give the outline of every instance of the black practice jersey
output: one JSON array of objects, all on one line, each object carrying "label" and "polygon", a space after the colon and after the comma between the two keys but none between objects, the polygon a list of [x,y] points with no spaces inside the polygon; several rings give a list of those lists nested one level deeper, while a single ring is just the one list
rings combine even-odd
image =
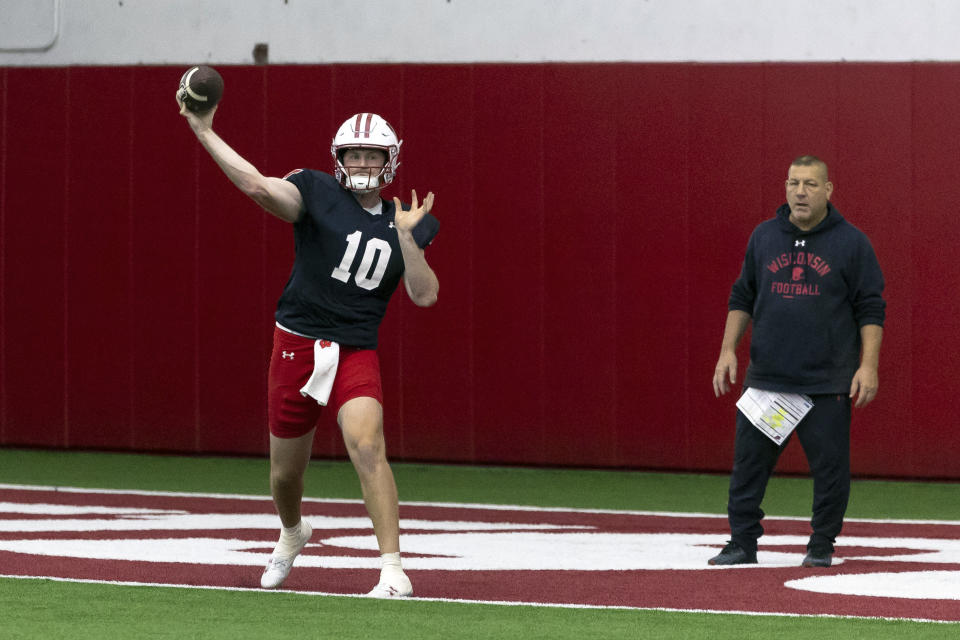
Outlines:
[{"label": "black practice jersey", "polygon": [[[295,260],[290,277],[278,302],[275,318],[283,327],[306,336],[331,340],[343,345],[364,348],[376,348],[379,327],[390,299],[404,273],[404,262],[394,222],[395,207],[392,201],[383,200],[382,214],[374,215],[362,208],[352,193],[344,188],[329,174],[313,170],[298,170],[285,177],[300,189],[305,209],[294,224]],[[422,248],[430,243],[438,231],[439,221],[428,213],[412,232],[416,243]]]}]

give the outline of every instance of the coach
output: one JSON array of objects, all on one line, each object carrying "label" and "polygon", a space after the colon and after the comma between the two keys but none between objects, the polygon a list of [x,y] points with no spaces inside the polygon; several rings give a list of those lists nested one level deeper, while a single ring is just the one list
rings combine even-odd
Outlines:
[{"label": "coach", "polygon": [[[774,218],[757,225],[749,240],[741,273],[732,288],[721,350],[712,381],[716,397],[726,394],[736,382],[738,364],[735,351],[752,319],[753,327],[744,387],[777,392],[803,393],[810,397],[814,406],[796,427],[814,482],[812,529],[802,567],[825,567],[831,564],[836,536],[840,533],[850,491],[850,436],[851,400],[860,408],[872,402],[878,390],[878,364],[885,314],[884,281],[877,259],[867,236],[845,220],[829,201],[833,188],[825,162],[813,156],[801,156],[790,165],[786,182],[786,203],[778,209]],[[729,486],[728,511],[731,539],[720,553],[708,561],[712,565],[756,564],[758,538],[763,534],[761,501],[783,447],[770,440],[737,411],[734,462]]]}]

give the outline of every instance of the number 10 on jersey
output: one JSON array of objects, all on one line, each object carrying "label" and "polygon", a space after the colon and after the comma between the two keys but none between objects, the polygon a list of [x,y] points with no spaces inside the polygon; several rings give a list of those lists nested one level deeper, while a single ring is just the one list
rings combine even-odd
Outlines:
[{"label": "number 10 on jersey", "polygon": [[[366,242],[363,254],[354,279],[357,286],[366,290],[374,290],[380,283],[386,270],[392,250],[388,242],[380,238],[371,238]],[[347,244],[344,255],[340,263],[332,272],[332,277],[345,283],[349,282],[351,275],[350,268],[361,245],[362,232],[358,230],[346,236]]]}]

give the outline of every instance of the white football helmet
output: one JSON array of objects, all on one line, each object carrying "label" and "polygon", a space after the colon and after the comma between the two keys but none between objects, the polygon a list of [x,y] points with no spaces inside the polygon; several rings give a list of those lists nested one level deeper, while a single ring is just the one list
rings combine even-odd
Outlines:
[{"label": "white football helmet", "polygon": [[[334,176],[344,187],[356,192],[368,192],[387,185],[393,181],[400,163],[398,159],[401,143],[393,128],[379,115],[371,113],[360,113],[352,116],[341,125],[333,139],[331,150],[335,164]],[[382,150],[387,154],[387,161],[381,170],[351,176],[342,163],[342,151],[351,148],[370,148]]]}]

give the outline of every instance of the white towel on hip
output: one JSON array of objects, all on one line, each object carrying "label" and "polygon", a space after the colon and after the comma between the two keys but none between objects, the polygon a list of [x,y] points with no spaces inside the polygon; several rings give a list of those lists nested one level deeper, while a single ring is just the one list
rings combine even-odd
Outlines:
[{"label": "white towel on hip", "polygon": [[314,370],[306,383],[299,391],[305,397],[313,397],[322,407],[327,405],[337,371],[339,356],[339,344],[328,340],[316,340],[314,344]]}]

